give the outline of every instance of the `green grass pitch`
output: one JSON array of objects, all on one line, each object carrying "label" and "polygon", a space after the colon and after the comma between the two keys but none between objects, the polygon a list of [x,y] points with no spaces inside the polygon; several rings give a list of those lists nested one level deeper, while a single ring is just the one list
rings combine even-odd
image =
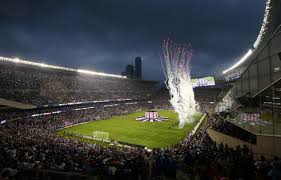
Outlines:
[{"label": "green grass pitch", "polygon": [[149,148],[155,148],[168,147],[177,143],[188,135],[203,115],[199,113],[194,116],[195,120],[194,123],[188,124],[183,128],[181,129],[178,128],[178,120],[177,115],[174,111],[162,110],[158,110],[159,116],[164,116],[169,118],[169,120],[160,122],[145,122],[137,121],[136,118],[140,116],[144,116],[145,111],[132,113],[132,114],[120,116],[116,116],[109,119],[99,120],[95,121],[91,121],[87,123],[63,129],[57,132],[59,135],[63,135],[63,132],[76,133],[87,136],[92,136],[94,131],[103,131],[109,133],[109,139],[130,144],[140,145],[145,146]]}]

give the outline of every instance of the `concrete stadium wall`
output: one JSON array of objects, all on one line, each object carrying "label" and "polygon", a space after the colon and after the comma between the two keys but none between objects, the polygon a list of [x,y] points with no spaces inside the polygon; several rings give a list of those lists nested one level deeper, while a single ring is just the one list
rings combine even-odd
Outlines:
[{"label": "concrete stadium wall", "polygon": [[245,145],[250,149],[252,150],[257,147],[256,146],[256,145],[243,141],[237,138],[235,138],[231,136],[221,133],[210,128],[208,128],[208,133],[212,140],[216,142],[218,144],[222,143],[223,144],[227,144],[229,147],[236,148],[239,144],[242,148],[244,144]]},{"label": "concrete stadium wall", "polygon": [[265,136],[257,136],[257,144],[252,144],[225,134],[219,132],[212,129],[208,128],[208,133],[212,140],[218,144],[222,143],[223,145],[227,144],[227,145],[232,148],[236,148],[239,144],[242,148],[244,144],[245,145],[250,149],[251,149],[255,156],[255,158],[259,158],[260,155],[264,155],[266,158],[271,159],[275,156],[281,157],[281,137]]},{"label": "concrete stadium wall", "polygon": [[256,153],[272,154],[270,155],[281,157],[281,137],[269,136],[257,136],[257,148],[255,150]]}]

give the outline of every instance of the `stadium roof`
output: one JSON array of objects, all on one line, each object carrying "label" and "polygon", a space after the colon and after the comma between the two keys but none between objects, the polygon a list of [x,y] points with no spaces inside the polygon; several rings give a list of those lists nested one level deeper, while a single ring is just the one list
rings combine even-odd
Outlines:
[{"label": "stadium roof", "polygon": [[281,0],[267,0],[265,10],[264,16],[261,28],[257,38],[254,44],[253,45],[253,49],[248,50],[248,52],[239,60],[233,65],[227,69],[226,69],[221,73],[226,74],[231,71],[242,65],[247,61],[251,59],[248,57],[250,57],[257,48],[258,50],[260,46],[266,43],[276,30],[279,26],[281,23]]},{"label": "stadium roof", "polygon": [[78,69],[68,68],[60,66],[51,65],[43,63],[39,63],[25,60],[22,60],[18,58],[14,58],[2,57],[0,55],[0,61],[5,61],[14,63],[18,63],[28,65],[40,67],[53,69],[69,71],[73,72],[77,72],[79,73],[93,75],[104,76],[120,78],[126,78],[126,76],[124,76],[112,74],[105,73],[101,72],[91,71],[92,70]]}]

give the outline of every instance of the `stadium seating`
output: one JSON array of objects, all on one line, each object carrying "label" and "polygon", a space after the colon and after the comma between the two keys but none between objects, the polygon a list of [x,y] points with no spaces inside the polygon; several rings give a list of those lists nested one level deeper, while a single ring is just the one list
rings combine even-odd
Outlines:
[{"label": "stadium seating", "polygon": [[38,106],[51,105],[55,105],[67,103],[97,101],[108,100],[112,101],[120,99],[144,99],[152,94],[150,94],[152,86],[157,82],[149,81],[136,81],[120,78],[90,75],[80,74],[76,72],[70,72],[45,68],[35,67],[28,65],[18,64],[4,61],[0,61],[0,68],[1,74],[0,78],[1,84],[0,90],[1,98],[34,105]]},{"label": "stadium seating", "polygon": [[[137,111],[151,108],[160,109],[172,109],[169,102],[170,96],[166,87],[153,92],[153,87],[157,82],[145,81],[139,81],[110,77],[95,76],[49,69],[5,62],[0,62],[1,98],[11,101],[36,105],[37,107],[26,110],[3,108],[0,112],[0,163],[1,175],[17,176],[17,179],[28,179],[35,174],[40,174],[41,179],[49,179],[54,176],[81,177],[95,176],[100,179],[116,177],[131,179],[139,178],[148,179],[152,177],[158,178],[162,176],[176,178],[176,172],[183,172],[191,178],[198,177],[205,179],[210,179],[222,177],[230,177],[250,179],[266,177],[268,173],[280,169],[280,161],[276,156],[272,161],[267,161],[264,157],[254,160],[254,154],[247,146],[232,148],[222,144],[217,144],[210,138],[207,129],[211,128],[215,131],[222,133],[249,143],[249,146],[255,146],[257,140],[256,136],[228,122],[218,121],[220,119],[215,113],[215,107],[228,91],[231,86],[198,87],[194,89],[195,98],[201,110],[207,114],[207,121],[193,134],[189,135],[175,146],[156,150],[150,152],[138,146],[127,149],[121,149],[113,147],[106,147],[96,144],[87,143],[76,139],[62,137],[56,133],[58,129],[92,120],[105,119],[113,116],[131,113]],[[262,97],[266,98],[266,92]]]}]

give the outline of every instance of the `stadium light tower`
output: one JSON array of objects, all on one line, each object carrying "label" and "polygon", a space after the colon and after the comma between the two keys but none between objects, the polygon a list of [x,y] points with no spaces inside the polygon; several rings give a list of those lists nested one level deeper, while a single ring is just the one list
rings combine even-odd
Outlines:
[{"label": "stadium light tower", "polygon": [[15,63],[20,63],[22,64],[34,66],[48,68],[53,69],[66,70],[64,71],[76,72],[84,74],[92,75],[105,76],[119,78],[126,78],[126,76],[122,76],[118,75],[105,73],[101,72],[92,71],[88,70],[78,69],[68,68],[60,66],[51,65],[43,63],[39,63],[30,61],[24,60],[17,58],[12,58],[4,57],[0,56],[0,61],[5,61]]},{"label": "stadium light tower", "polygon": [[223,71],[223,74],[225,74],[230,71],[234,69],[240,65],[248,59],[249,56],[250,58],[251,54],[252,56],[253,50],[252,49],[248,50],[248,51],[239,61],[229,68]]},{"label": "stadium light tower", "polygon": [[240,66],[245,62],[249,60],[252,53],[257,50],[265,44],[280,25],[281,19],[281,0],[266,0],[266,2],[264,16],[259,33],[253,45],[253,48],[247,52],[245,56],[244,56],[236,63],[229,68],[223,71],[223,74],[225,74],[232,70],[233,70]]},{"label": "stadium light tower", "polygon": [[20,59],[16,57],[15,59],[14,57],[14,62],[17,63],[19,63]]}]

